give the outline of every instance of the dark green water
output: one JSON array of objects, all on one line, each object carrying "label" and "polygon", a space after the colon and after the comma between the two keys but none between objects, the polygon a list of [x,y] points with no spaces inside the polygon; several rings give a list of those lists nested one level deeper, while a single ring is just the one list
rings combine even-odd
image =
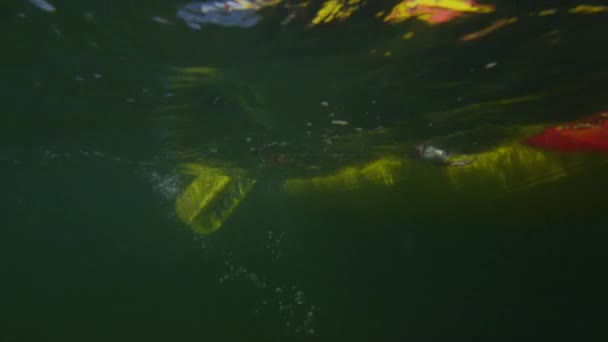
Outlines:
[{"label": "dark green water", "polygon": [[[389,154],[405,157],[409,145],[427,141],[459,153],[484,153],[513,140],[523,128],[584,118],[606,109],[608,13],[577,17],[564,13],[579,1],[499,2],[495,13],[434,27],[413,21],[391,27],[373,19],[375,11],[392,7],[392,1],[373,2],[344,23],[306,29],[318,3],[285,26],[279,24],[287,13],[279,8],[267,11],[265,20],[253,29],[207,27],[195,32],[175,19],[175,1],[53,1],[54,13],[45,12],[21,0],[0,4],[2,48],[0,56],[0,173],[2,177],[0,257],[1,341],[238,341],[304,341],[322,339],[353,341],[511,341],[519,340],[604,341],[605,333],[606,190],[608,165],[604,154],[546,155],[570,167],[563,178],[535,183],[522,176],[514,181],[518,189],[485,189],[482,180],[459,192],[433,183],[438,167],[423,164],[398,185],[292,196],[280,188],[285,179],[329,174],[348,166],[357,166]],[[216,234],[199,236],[175,216],[175,200],[190,181],[179,172],[181,164],[191,162],[242,168],[259,182]],[[516,16],[520,21],[480,40],[464,44],[457,39],[500,18]],[[176,79],[191,67],[214,69],[214,76],[197,73],[187,87],[175,88]],[[562,10],[552,17],[531,17],[527,13],[552,8]],[[174,26],[153,22],[154,15],[173,21]],[[417,32],[413,40],[400,39],[408,30]],[[347,126],[330,125],[333,119],[349,121]]]}]

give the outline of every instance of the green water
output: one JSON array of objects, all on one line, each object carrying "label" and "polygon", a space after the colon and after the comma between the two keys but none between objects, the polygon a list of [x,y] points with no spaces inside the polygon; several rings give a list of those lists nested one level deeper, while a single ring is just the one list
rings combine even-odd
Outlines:
[{"label": "green water", "polygon": [[[56,0],[54,13],[47,13],[21,0],[2,4],[0,171],[2,176],[0,258],[1,341],[191,341],[303,341],[325,339],[352,341],[425,341],[604,340],[605,224],[606,155],[598,153],[560,155],[546,152],[547,158],[566,166],[564,177],[533,180],[517,173],[506,187],[488,186],[483,177],[458,190],[447,187],[440,167],[419,162],[393,186],[374,186],[292,195],[281,187],[286,179],[331,175],[345,167],[357,167],[387,155],[408,159],[409,146],[426,141],[456,153],[485,153],[523,138],[528,128],[583,118],[605,110],[607,13],[579,17],[565,13],[576,1],[499,2],[495,13],[434,27],[413,21],[391,27],[373,19],[377,8],[390,8],[393,2],[375,1],[344,23],[306,29],[318,3],[282,27],[285,11],[273,10],[253,29],[209,27],[191,31],[175,18],[175,2],[84,2]],[[175,216],[175,201],[191,179],[180,173],[180,164],[195,163],[244,170],[258,182],[218,232],[199,236]],[[515,16],[520,21],[480,40],[464,44],[458,38],[502,18]],[[558,7],[560,15],[532,18],[528,12]],[[178,76],[189,75],[187,87],[175,88]],[[174,25],[159,24],[150,19],[158,15],[173,21]],[[400,39],[408,30],[417,32],[413,40]],[[348,120],[348,125],[331,125],[331,120]],[[198,68],[193,78],[184,68]]]}]

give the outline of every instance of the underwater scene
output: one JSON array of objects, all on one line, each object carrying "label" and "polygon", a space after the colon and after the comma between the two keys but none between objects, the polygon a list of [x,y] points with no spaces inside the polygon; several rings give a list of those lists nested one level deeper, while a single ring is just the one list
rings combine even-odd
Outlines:
[{"label": "underwater scene", "polygon": [[291,0],[145,1],[5,0],[0,4],[2,49],[0,56],[0,173],[2,177],[0,259],[1,341],[605,341],[606,264],[608,163],[608,0]]}]

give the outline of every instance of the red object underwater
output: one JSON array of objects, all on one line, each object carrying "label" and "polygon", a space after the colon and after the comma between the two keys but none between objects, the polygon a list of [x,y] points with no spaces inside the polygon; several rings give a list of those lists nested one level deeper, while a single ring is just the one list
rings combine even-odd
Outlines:
[{"label": "red object underwater", "polygon": [[529,145],[541,148],[559,151],[569,152],[584,151],[608,151],[608,112],[604,112],[586,119],[563,125],[546,129],[545,131],[526,140],[525,143]]}]

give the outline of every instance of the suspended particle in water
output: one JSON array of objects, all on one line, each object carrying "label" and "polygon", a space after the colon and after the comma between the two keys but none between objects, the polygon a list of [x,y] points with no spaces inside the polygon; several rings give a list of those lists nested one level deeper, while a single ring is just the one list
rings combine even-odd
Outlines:
[{"label": "suspended particle in water", "polygon": [[160,16],[155,16],[151,18],[154,22],[156,22],[160,24],[169,25],[174,25],[174,23]]},{"label": "suspended particle in water", "polygon": [[291,13],[281,21],[280,25],[284,26],[290,23],[295,17],[295,12],[293,12]]},{"label": "suspended particle in water", "polygon": [[333,120],[332,119],[331,124],[338,125],[348,125],[348,122],[344,120]]},{"label": "suspended particle in water", "polygon": [[83,19],[87,21],[92,21],[94,20],[94,16],[90,11],[89,13],[88,11],[83,13]]}]

